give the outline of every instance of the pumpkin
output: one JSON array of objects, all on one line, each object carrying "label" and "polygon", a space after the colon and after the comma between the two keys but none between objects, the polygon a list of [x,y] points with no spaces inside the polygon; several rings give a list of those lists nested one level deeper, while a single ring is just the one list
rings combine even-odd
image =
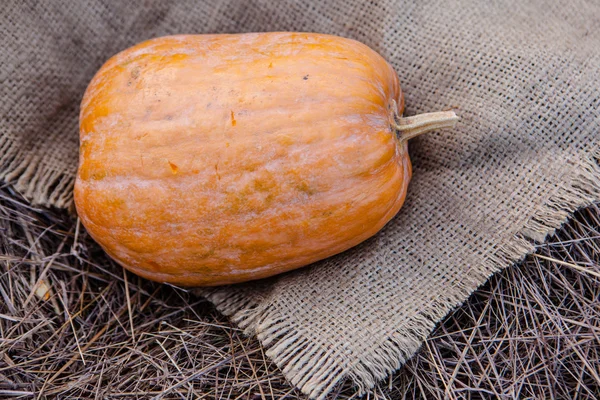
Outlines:
[{"label": "pumpkin", "polygon": [[82,100],[80,114],[80,160],[74,191],[75,207],[85,228],[110,256],[128,270],[151,280],[185,286],[214,286],[264,278],[313,263],[353,247],[372,236],[397,214],[405,199],[411,172],[406,140],[425,131],[454,125],[457,116],[451,111],[400,119],[404,103],[396,72],[379,54],[357,41],[329,35],[306,33],[256,33],[252,34],[182,35],[157,38],[134,46],[110,58],[93,77]]}]

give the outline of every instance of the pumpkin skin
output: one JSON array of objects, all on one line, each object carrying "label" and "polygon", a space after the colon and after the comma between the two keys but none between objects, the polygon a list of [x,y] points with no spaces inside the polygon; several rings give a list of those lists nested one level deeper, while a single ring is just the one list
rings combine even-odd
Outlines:
[{"label": "pumpkin skin", "polygon": [[395,115],[401,115],[404,102],[395,71],[380,55],[357,41],[328,35],[305,33],[258,33],[223,35],[183,35],[163,37],[143,42],[112,57],[95,75],[82,100],[80,118],[80,161],[74,192],[76,210],[88,232],[113,259],[132,272],[151,280],[185,286],[213,286],[259,279],[298,268],[349,249],[377,233],[398,212],[404,202],[412,170],[405,141],[399,141],[393,123]]}]

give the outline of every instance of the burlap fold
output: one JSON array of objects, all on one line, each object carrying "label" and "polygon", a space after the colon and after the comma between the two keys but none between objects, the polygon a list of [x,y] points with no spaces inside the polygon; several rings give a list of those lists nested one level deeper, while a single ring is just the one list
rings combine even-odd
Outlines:
[{"label": "burlap fold", "polygon": [[600,199],[600,54],[600,5],[590,1],[557,0],[553,2],[506,0],[491,3],[473,0],[425,1],[199,1],[86,1],[27,2],[5,1],[0,19],[0,111],[0,175],[37,204],[67,208],[72,200],[72,186],[78,158],[78,105],[87,84],[100,65],[113,54],[144,39],[167,34],[266,31],[314,31],[352,37],[374,48],[397,69],[406,98],[407,115],[456,107],[462,119],[455,130],[428,134],[409,143],[415,172],[404,209],[377,236],[351,250],[307,268],[264,281],[202,291],[219,309],[260,339],[291,382],[313,397],[324,396],[343,379],[352,379],[360,389],[367,389],[396,369],[415,352],[436,323],[496,271],[521,259],[567,218],[572,211]]}]

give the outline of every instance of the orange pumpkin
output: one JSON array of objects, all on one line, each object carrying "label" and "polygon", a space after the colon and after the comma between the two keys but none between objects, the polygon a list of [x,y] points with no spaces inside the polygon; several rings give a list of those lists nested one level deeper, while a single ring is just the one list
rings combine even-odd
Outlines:
[{"label": "orange pumpkin", "polygon": [[457,117],[451,112],[400,119],[404,101],[393,67],[375,52],[359,42],[329,35],[302,33],[259,33],[227,35],[184,35],[158,38],[144,42],[113,56],[94,76],[82,101],[80,119],[80,162],[74,192],[77,211],[86,229],[112,258],[129,270],[148,279],[186,286],[212,286],[262,278],[304,266],[348,249],[375,234],[401,209],[411,175],[406,139],[425,130],[453,125]]}]

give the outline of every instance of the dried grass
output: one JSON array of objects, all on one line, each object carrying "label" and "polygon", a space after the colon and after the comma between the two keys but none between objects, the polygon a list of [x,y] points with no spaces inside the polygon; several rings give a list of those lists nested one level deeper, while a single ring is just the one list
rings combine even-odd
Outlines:
[{"label": "dried grass", "polygon": [[[3,187],[0,194],[0,398],[179,399],[209,398],[214,399],[305,399],[303,395],[288,385],[280,372],[266,357],[260,344],[234,327],[208,303],[178,288],[148,282],[124,271],[105,256],[79,226],[64,213],[30,208],[11,188]],[[371,399],[457,399],[514,398],[583,399],[600,398],[600,209],[594,206],[577,214],[575,219],[522,265],[498,274],[441,324],[419,352],[401,371],[366,396]],[[329,397],[350,399],[356,397],[349,382]]]}]

